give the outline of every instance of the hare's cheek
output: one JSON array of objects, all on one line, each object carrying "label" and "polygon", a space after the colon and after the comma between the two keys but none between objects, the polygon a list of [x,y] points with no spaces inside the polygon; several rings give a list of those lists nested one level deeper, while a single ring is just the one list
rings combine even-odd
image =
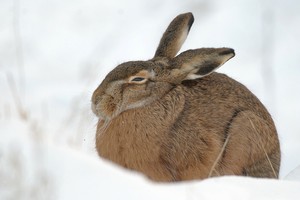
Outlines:
[{"label": "hare's cheek", "polygon": [[149,89],[148,89],[146,84],[142,84],[140,85],[132,85],[132,86],[127,88],[127,89],[123,91],[123,97],[126,96],[128,100],[129,99],[133,99],[132,100],[136,98],[141,98],[146,94],[147,94]]},{"label": "hare's cheek", "polygon": [[124,98],[123,109],[125,110],[137,108],[145,106],[152,102],[151,95],[152,94],[148,91],[143,91],[145,92],[141,92],[135,95],[131,95]]},{"label": "hare's cheek", "polygon": [[146,88],[146,84],[133,84],[129,86],[128,85],[126,92],[130,93],[134,93],[144,91]]}]

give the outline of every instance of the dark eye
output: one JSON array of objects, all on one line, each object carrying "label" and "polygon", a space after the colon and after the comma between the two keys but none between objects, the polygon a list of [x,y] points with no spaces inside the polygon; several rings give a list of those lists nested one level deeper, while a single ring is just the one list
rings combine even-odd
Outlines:
[{"label": "dark eye", "polygon": [[147,78],[138,76],[134,76],[129,79],[129,83],[138,84],[144,84],[147,80]]},{"label": "dark eye", "polygon": [[131,82],[141,82],[145,80],[145,78],[141,77],[136,77],[132,79]]}]

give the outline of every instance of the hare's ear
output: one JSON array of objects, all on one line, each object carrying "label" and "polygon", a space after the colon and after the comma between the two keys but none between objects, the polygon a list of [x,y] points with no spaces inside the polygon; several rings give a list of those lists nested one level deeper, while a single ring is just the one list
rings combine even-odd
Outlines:
[{"label": "hare's ear", "polygon": [[160,41],[159,45],[157,49],[154,57],[161,57],[174,58],[180,49],[185,40],[194,21],[194,18],[192,13],[183,13],[185,14],[178,15],[170,24],[164,33]]},{"label": "hare's ear", "polygon": [[173,77],[177,77],[182,80],[176,80],[178,81],[189,80],[203,77],[208,75],[214,71],[235,55],[234,50],[229,48],[200,48],[202,49],[189,50],[184,52],[180,54],[172,60],[171,68],[174,68],[172,74]]}]

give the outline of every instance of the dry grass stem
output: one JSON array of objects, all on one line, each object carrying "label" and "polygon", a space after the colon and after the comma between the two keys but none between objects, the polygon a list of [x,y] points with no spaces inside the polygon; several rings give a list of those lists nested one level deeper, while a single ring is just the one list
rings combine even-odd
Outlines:
[{"label": "dry grass stem", "polygon": [[209,173],[208,177],[211,177],[213,172],[215,171],[217,174],[217,170],[215,170],[215,168],[220,159],[224,152],[229,140],[231,134],[229,132],[228,136],[225,141],[219,154],[218,155],[218,156],[214,162]]},{"label": "dry grass stem", "polygon": [[[272,164],[270,159],[266,151],[264,146],[261,141],[262,140],[259,140],[259,144],[262,148],[270,165],[271,168],[274,174],[274,177],[278,178],[278,177],[273,166],[273,164]],[[251,125],[255,132],[258,138],[260,137],[260,136],[257,130],[254,125],[252,120],[248,117],[245,115],[248,119],[249,120]]]},{"label": "dry grass stem", "polygon": [[22,102],[17,90],[17,87],[14,79],[12,75],[8,73],[7,74],[7,79],[10,90],[12,94],[13,99],[19,115],[21,118],[22,119],[26,121],[27,119],[28,121],[28,113],[24,108],[22,104]]}]

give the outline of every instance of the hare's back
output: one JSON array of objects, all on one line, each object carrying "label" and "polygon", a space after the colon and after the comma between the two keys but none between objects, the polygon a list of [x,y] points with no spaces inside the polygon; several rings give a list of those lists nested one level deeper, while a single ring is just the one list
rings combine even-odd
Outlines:
[{"label": "hare's back", "polygon": [[266,108],[254,94],[242,84],[224,74],[214,72],[210,75],[199,79],[184,81],[182,85],[186,98],[185,114],[191,116],[185,116],[195,120],[199,120],[212,125],[208,125],[213,127],[213,123],[218,123],[219,125],[228,123],[227,121],[234,115],[242,111],[250,111],[267,122],[272,126],[274,126],[272,119]]}]

